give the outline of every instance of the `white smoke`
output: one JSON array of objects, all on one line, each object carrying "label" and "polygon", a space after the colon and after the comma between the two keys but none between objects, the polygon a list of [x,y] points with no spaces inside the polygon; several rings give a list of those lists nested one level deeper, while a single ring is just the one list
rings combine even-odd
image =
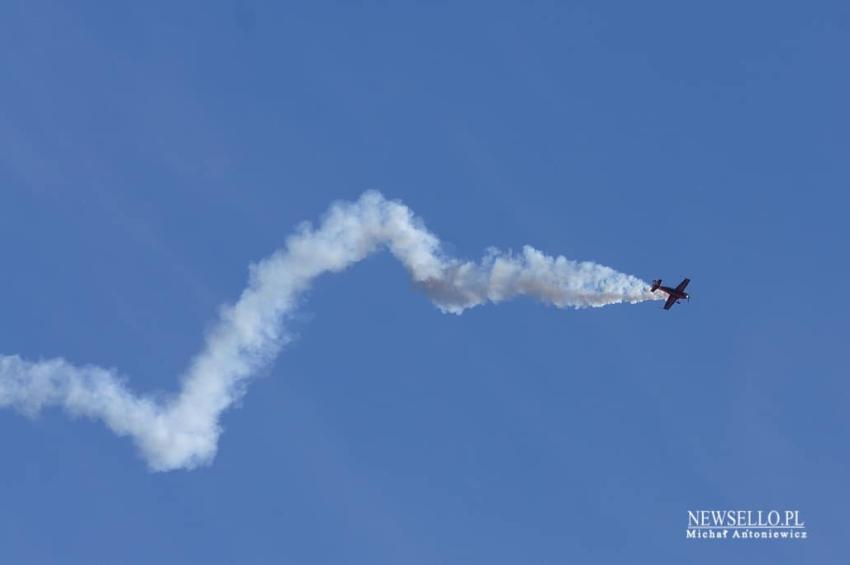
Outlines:
[{"label": "white smoke", "polygon": [[135,394],[116,371],[92,366],[74,366],[62,359],[27,361],[16,355],[0,356],[0,406],[11,406],[31,416],[47,406],[62,406],[68,413],[99,419],[117,434],[131,436],[152,470],[190,469],[213,461],[221,431],[220,414],[243,396],[249,379],[275,358],[287,338],[285,320],[294,310],[299,296],[323,273],[340,271],[385,247],[406,267],[413,279],[442,311],[458,314],[471,307],[525,295],[558,307],[594,307],[623,302],[633,303],[656,299],[644,281],[598,264],[548,256],[527,245],[518,255],[490,250],[480,262],[461,261],[442,254],[439,240],[401,203],[387,200],[377,192],[366,192],[354,203],[335,203],[317,228],[304,223],[287,241],[284,247],[250,268],[250,282],[235,304],[222,307],[219,319],[181,379],[179,391],[167,397]]}]

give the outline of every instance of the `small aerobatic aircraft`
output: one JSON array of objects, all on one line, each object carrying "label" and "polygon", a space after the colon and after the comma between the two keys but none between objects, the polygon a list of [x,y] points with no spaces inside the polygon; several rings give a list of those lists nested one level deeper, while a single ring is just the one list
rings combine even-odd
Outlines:
[{"label": "small aerobatic aircraft", "polygon": [[663,307],[665,310],[669,310],[673,305],[678,303],[682,299],[689,299],[689,294],[684,291],[690,281],[689,277],[684,279],[677,287],[673,288],[661,285],[662,279],[654,280],[650,289],[652,293],[659,289],[667,294],[668,297]]}]

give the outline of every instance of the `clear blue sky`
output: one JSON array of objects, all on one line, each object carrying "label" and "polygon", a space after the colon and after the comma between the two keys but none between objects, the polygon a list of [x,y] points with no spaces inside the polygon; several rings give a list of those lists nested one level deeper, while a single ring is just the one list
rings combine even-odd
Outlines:
[{"label": "clear blue sky", "polygon": [[[594,260],[646,279],[691,276],[692,303],[663,312],[658,303],[566,312],[523,300],[453,316],[441,314],[413,289],[401,267],[385,254],[317,284],[296,323],[299,337],[224,419],[225,430],[214,465],[191,472],[150,473],[130,443],[94,423],[49,410],[33,422],[9,410],[0,412],[0,563],[460,563],[846,563],[850,553],[848,415],[848,279],[850,12],[845,2],[453,3],[378,2],[289,5],[241,0],[233,2],[2,2],[0,13],[0,352],[118,367],[137,391],[171,390],[221,304],[235,299],[245,283],[248,263],[273,251],[299,221],[317,218],[330,201],[374,188],[411,206],[456,254],[476,259],[488,245],[515,249],[527,243],[551,254]],[[693,542],[683,538],[689,508],[797,508],[810,528],[807,542]]]}]

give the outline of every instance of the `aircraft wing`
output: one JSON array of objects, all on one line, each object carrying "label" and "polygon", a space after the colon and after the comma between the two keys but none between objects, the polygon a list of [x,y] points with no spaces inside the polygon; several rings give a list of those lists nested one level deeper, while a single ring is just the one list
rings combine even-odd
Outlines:
[{"label": "aircraft wing", "polygon": [[663,309],[668,310],[675,304],[677,299],[676,299],[675,295],[669,295],[665,303]]},{"label": "aircraft wing", "polygon": [[684,278],[682,282],[677,286],[675,290],[679,292],[683,291],[687,286],[689,284],[690,280],[689,278]]}]

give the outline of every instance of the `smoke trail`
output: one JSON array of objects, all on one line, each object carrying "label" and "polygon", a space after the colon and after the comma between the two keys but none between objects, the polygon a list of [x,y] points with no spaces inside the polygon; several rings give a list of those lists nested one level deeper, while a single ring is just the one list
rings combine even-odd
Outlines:
[{"label": "smoke trail", "polygon": [[36,415],[44,406],[61,406],[69,413],[101,420],[118,435],[131,437],[152,470],[190,469],[212,461],[221,431],[220,414],[244,395],[249,378],[273,360],[287,339],[285,321],[295,308],[297,299],[319,274],[341,271],[385,246],[403,265],[441,311],[459,314],[469,307],[525,295],[559,307],[597,307],[609,304],[657,299],[642,280],[598,264],[548,256],[527,245],[518,255],[490,250],[480,262],[461,261],[442,254],[439,241],[402,203],[389,201],[377,192],[367,192],[354,203],[335,203],[317,228],[303,223],[287,241],[284,247],[250,268],[250,282],[235,304],[222,307],[218,321],[206,338],[205,344],[182,376],[180,390],[168,397],[137,394],[128,389],[123,377],[112,370],[91,366],[74,366],[62,359],[31,362],[14,355],[0,355],[0,406],[11,406],[28,415]]}]

